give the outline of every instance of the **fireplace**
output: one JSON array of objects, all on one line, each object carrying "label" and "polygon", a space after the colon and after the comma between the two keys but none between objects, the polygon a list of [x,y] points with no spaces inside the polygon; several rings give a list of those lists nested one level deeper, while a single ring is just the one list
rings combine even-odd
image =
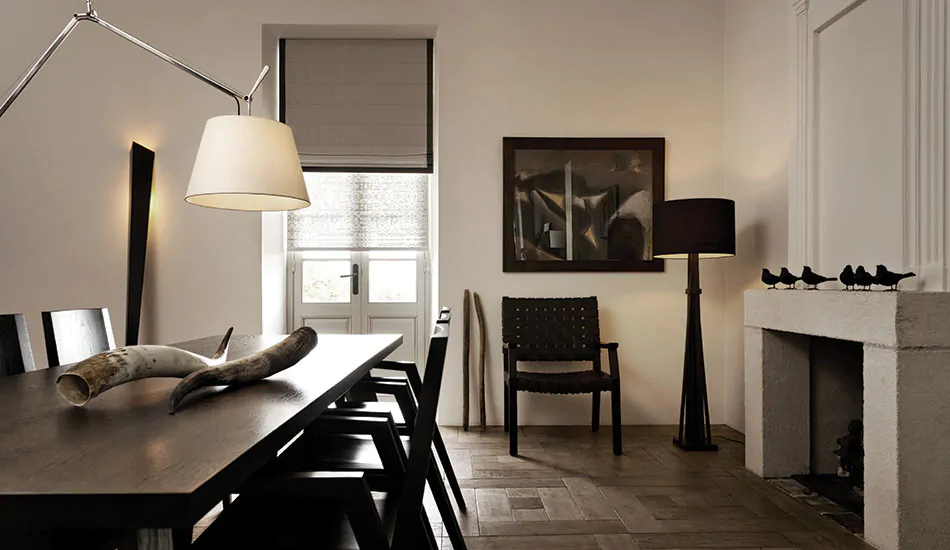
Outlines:
[{"label": "fireplace", "polygon": [[[848,419],[863,419],[865,481],[863,510],[866,540],[882,550],[939,549],[950,537],[950,524],[944,518],[950,496],[950,478],[946,466],[950,457],[950,293],[810,291],[748,291],[745,296],[746,468],[767,479],[828,472],[834,464],[835,438],[845,435]],[[837,392],[840,399],[826,400],[828,392]]]},{"label": "fireplace", "polygon": [[825,506],[823,499],[806,499],[820,507],[820,512],[834,519],[853,532],[863,535],[863,396],[863,347],[862,343],[812,336],[809,342],[809,433],[810,456],[808,473],[790,476],[812,494],[820,495],[838,506]]}]

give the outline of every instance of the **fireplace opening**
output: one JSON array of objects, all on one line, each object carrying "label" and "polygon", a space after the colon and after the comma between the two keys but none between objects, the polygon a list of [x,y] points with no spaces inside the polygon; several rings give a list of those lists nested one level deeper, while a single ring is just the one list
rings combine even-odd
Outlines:
[{"label": "fireplace opening", "polygon": [[810,346],[810,474],[793,476],[805,488],[831,501],[832,505],[821,499],[816,499],[823,514],[828,515],[852,531],[863,532],[864,501],[863,496],[864,477],[863,420],[863,344],[854,342],[814,337]]}]

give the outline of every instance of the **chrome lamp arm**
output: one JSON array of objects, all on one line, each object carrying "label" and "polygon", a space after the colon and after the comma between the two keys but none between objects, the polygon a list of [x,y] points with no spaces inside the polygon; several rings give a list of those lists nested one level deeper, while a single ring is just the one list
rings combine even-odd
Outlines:
[{"label": "chrome lamp arm", "polygon": [[246,105],[247,115],[251,114],[251,105],[253,97],[269,71],[269,66],[265,65],[249,93],[243,94],[234,88],[176,58],[171,56],[104,20],[99,17],[93,6],[93,0],[86,0],[86,13],[75,13],[62,31],[3,100],[0,104],[0,116],[1,118],[39,71],[75,29],[80,22],[87,21],[95,23],[176,67],[214,88],[234,98],[237,104],[238,114],[241,115],[241,102]]}]

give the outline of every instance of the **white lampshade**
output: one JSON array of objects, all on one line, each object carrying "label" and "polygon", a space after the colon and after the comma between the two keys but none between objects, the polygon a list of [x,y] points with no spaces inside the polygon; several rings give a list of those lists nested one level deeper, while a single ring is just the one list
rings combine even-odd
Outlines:
[{"label": "white lampshade", "polygon": [[293,210],[310,206],[310,201],[306,188],[292,131],[289,126],[271,119],[249,116],[230,115],[211,118],[206,123],[186,195],[186,201],[201,206],[223,209],[247,211],[276,211]]}]

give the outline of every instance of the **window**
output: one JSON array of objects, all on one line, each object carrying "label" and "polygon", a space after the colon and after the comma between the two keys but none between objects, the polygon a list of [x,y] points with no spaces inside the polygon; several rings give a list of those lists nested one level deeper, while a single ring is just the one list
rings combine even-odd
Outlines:
[{"label": "window", "polygon": [[428,245],[428,197],[429,179],[427,174],[343,173],[305,172],[305,178],[312,206],[288,213],[288,251],[312,250],[425,250]]}]

